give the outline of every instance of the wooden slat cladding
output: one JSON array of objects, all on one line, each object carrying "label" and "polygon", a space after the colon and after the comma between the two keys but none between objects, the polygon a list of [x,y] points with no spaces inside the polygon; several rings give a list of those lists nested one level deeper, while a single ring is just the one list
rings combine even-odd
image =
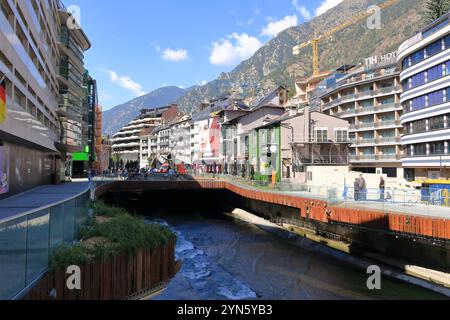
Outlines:
[{"label": "wooden slat cladding", "polygon": [[176,240],[172,240],[164,246],[160,246],[151,251],[145,250],[140,250],[136,254],[129,256],[125,254],[100,261],[81,266],[81,290],[68,290],[66,283],[68,276],[65,272],[48,273],[32,290],[24,300],[51,300],[50,293],[55,288],[57,300],[120,300],[132,298],[139,298],[152,291],[159,288],[175,276],[177,269],[177,265],[175,261],[175,246]]}]

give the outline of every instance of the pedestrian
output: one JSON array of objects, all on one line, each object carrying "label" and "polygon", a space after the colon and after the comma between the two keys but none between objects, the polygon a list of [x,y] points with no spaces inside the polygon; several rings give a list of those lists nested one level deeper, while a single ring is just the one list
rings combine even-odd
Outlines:
[{"label": "pedestrian", "polygon": [[380,194],[380,201],[383,202],[385,201],[385,197],[386,183],[383,177],[380,177],[380,182],[379,186]]},{"label": "pedestrian", "polygon": [[367,201],[367,185],[365,180],[362,174],[360,176],[359,183],[359,187],[361,195],[361,199],[359,200],[366,201]]},{"label": "pedestrian", "polygon": [[358,178],[355,178],[354,187],[354,193],[355,195],[354,194],[355,201],[360,201],[360,182]]}]

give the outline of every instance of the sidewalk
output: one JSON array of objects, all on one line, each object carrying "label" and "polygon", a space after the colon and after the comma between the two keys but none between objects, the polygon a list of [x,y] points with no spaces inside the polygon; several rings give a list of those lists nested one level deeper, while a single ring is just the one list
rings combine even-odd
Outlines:
[{"label": "sidewalk", "polygon": [[88,191],[89,183],[84,181],[80,181],[58,185],[47,185],[38,187],[25,192],[5,199],[0,201],[0,222],[14,216],[43,207],[63,201],[76,196],[85,191]]},{"label": "sidewalk", "polygon": [[259,189],[240,181],[226,180],[230,183],[233,183],[242,187],[268,192],[280,194],[284,194],[301,197],[326,201],[330,201],[333,206],[344,208],[349,208],[367,210],[382,211],[388,213],[398,213],[416,216],[422,216],[447,219],[450,219],[450,208],[419,203],[394,203],[371,201],[356,202],[352,199],[343,200],[340,196],[341,192],[337,191],[338,198],[332,198],[328,197],[322,192],[294,191],[282,191],[274,189]]}]

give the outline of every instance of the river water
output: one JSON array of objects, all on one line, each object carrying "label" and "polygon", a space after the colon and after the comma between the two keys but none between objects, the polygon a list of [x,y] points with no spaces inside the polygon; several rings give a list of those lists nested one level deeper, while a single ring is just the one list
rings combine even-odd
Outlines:
[{"label": "river water", "polygon": [[148,221],[166,224],[179,236],[176,251],[177,259],[183,261],[182,269],[171,282],[168,287],[156,300],[220,300],[224,299],[237,300],[254,299],[283,300],[309,300],[390,299],[434,299],[443,297],[427,290],[386,278],[382,278],[382,289],[378,291],[368,291],[366,284],[368,276],[362,271],[329,257],[296,246],[288,240],[280,238],[250,224],[225,215],[192,214],[186,215],[177,215],[163,216],[163,220],[159,220],[154,217],[147,217]]}]

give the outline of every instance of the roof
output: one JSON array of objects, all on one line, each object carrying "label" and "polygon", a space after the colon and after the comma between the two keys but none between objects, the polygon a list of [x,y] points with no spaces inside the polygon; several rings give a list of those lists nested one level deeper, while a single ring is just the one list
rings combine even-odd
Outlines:
[{"label": "roof", "polygon": [[279,86],[275,88],[266,95],[258,100],[254,103],[253,104],[253,108],[257,107],[261,104],[271,96],[277,92],[277,91],[281,89],[289,91],[283,86]]},{"label": "roof", "polygon": [[193,113],[192,118],[193,121],[197,121],[207,119],[211,117],[213,113],[219,114],[224,111],[250,111],[250,107],[245,104],[241,99],[223,98],[224,99],[217,100],[209,104],[206,108],[201,111]]},{"label": "roof", "polygon": [[[273,120],[268,123],[263,125],[256,128],[254,129],[260,129],[270,127],[281,122],[305,116],[305,114],[304,113],[294,114],[296,115],[291,115],[287,112],[281,116],[280,117]],[[311,111],[310,114],[314,114],[313,113],[322,115],[328,117],[338,119],[343,121],[347,121],[346,120],[338,117],[329,115],[316,111]]]}]

